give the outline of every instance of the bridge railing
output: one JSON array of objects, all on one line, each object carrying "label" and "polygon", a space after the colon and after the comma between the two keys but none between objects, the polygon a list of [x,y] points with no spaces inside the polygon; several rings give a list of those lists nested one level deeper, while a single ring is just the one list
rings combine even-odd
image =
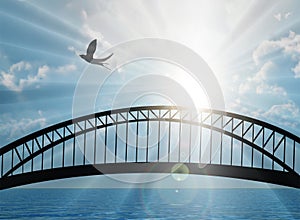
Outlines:
[{"label": "bridge railing", "polygon": [[135,107],[128,109],[120,109],[93,114],[67,121],[51,126],[26,136],[1,148],[0,153],[0,177],[7,177],[19,174],[42,170],[64,167],[91,164],[99,164],[127,162],[175,162],[198,163],[200,167],[209,164],[215,164],[275,170],[293,173],[299,175],[300,169],[300,138],[284,130],[270,124],[254,119],[240,115],[216,110],[204,109],[195,112],[183,108],[168,106],[147,106],[145,107]]}]

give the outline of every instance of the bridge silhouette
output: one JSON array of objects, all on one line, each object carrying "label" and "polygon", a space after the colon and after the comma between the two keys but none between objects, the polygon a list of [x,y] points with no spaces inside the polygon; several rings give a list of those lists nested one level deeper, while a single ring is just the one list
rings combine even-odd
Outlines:
[{"label": "bridge silhouette", "polygon": [[207,109],[196,111],[174,106],[146,106],[120,109],[95,113],[56,124],[28,135],[0,148],[0,189],[4,189],[39,182],[58,179],[82,176],[108,174],[133,173],[184,173],[206,175],[229,177],[270,183],[293,187],[300,188],[300,137],[268,123],[248,117],[222,111]]}]

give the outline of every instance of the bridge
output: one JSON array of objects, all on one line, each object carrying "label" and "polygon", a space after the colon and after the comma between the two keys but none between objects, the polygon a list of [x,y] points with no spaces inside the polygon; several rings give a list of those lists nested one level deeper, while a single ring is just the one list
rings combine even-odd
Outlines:
[{"label": "bridge", "polygon": [[174,106],[146,106],[120,109],[95,113],[56,124],[28,135],[0,148],[0,189],[4,189],[39,182],[65,178],[93,175],[129,173],[183,173],[187,170],[189,174],[220,176],[259,181],[292,187],[300,188],[300,138],[293,134],[280,128],[262,121],[236,114],[217,110],[205,109],[194,111]]}]

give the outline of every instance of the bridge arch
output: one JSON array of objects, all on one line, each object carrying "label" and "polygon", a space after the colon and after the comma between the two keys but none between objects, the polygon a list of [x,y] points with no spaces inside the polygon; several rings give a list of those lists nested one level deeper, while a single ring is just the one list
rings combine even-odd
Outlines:
[{"label": "bridge arch", "polygon": [[[146,106],[113,110],[88,115],[51,126],[28,135],[0,148],[0,188],[3,189],[26,184],[48,180],[89,175],[116,173],[141,173],[145,172],[164,173],[170,173],[176,164],[183,163],[187,166],[191,174],[213,175],[261,181],[300,188],[300,138],[280,128],[262,121],[236,114],[216,110],[202,109],[195,113],[181,107],[169,106]],[[151,138],[158,140],[151,145]],[[215,141],[215,136],[219,142]]]}]

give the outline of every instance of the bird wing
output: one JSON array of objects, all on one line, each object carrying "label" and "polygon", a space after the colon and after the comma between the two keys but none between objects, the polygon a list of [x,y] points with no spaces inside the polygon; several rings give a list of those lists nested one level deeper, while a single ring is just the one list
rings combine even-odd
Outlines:
[{"label": "bird wing", "polygon": [[113,57],[113,53],[112,52],[109,56],[99,59],[94,59],[92,60],[96,63],[102,63],[109,59],[112,55]]},{"label": "bird wing", "polygon": [[94,64],[99,65],[109,70],[112,70],[110,68],[105,65],[106,64],[108,63],[97,62],[94,60],[92,60],[91,63]]},{"label": "bird wing", "polygon": [[93,57],[94,52],[95,54],[97,43],[97,39],[94,39],[89,45],[87,49],[87,56],[89,56]]}]

